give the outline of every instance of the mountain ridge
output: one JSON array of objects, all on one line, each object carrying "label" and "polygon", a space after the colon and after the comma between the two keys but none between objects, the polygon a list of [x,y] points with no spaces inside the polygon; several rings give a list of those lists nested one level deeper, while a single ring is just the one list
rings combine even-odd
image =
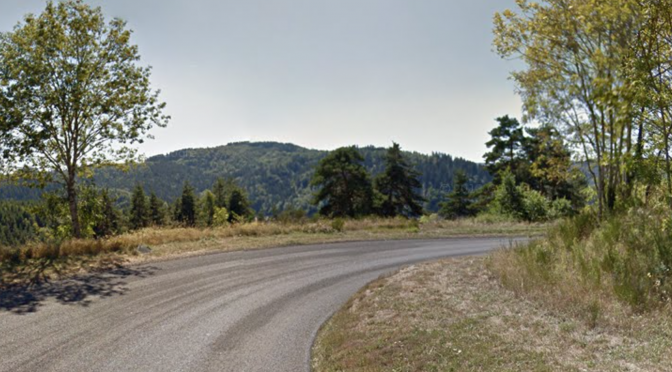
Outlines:
[{"label": "mountain ridge", "polygon": [[[188,181],[199,193],[206,189],[211,188],[216,179],[220,177],[234,180],[247,191],[255,211],[270,215],[273,211],[291,208],[302,208],[310,213],[316,210],[311,204],[313,191],[309,185],[315,166],[330,151],[310,149],[295,144],[269,141],[254,142],[240,141],[214,147],[202,148],[187,148],[148,157],[140,164],[125,172],[115,169],[102,169],[95,172],[94,181],[98,187],[107,188],[118,196],[124,205],[133,187],[141,183],[147,192],[154,192],[163,200],[171,202],[181,194],[183,184]],[[470,188],[474,189],[490,181],[491,177],[481,164],[438,152],[429,155],[404,151],[405,155],[421,174],[420,179],[423,186],[422,194],[428,201],[425,207],[430,211],[436,211],[442,198],[452,187],[452,177],[456,169],[463,169],[470,177]],[[366,167],[374,177],[384,169],[385,148],[371,146],[357,147],[364,157]],[[28,191],[16,186],[2,186],[0,190],[0,199],[35,199],[35,190]]]}]

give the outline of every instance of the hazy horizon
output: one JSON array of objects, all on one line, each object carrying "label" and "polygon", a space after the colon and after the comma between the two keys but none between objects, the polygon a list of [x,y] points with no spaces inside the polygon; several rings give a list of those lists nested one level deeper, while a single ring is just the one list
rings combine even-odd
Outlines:
[{"label": "hazy horizon", "polygon": [[[489,130],[495,126],[495,118],[504,115],[520,117],[520,100],[513,92],[513,83],[507,79],[512,63],[501,60],[491,49],[492,14],[515,4],[497,1],[467,2],[429,0],[421,2],[406,0],[329,1],[289,0],[280,2],[195,0],[190,2],[172,1],[91,0],[85,2],[102,8],[107,20],[117,16],[127,21],[142,57],[141,65],[153,65],[152,86],[162,90],[161,97],[173,119],[167,128],[153,130],[156,139],[148,141],[139,148],[147,157],[186,148],[214,147],[240,141],[292,143],[303,147],[326,150],[348,145],[388,147],[394,140],[406,150],[429,154],[437,151],[481,163]],[[7,0],[0,3],[0,32],[10,31],[27,13],[41,13],[47,3],[43,0]]]}]

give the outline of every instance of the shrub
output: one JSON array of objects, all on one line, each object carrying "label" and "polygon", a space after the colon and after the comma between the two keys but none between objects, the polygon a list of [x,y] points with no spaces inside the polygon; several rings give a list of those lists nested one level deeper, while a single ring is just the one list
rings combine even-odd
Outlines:
[{"label": "shrub", "polygon": [[526,190],[522,189],[521,193],[523,197],[523,212],[522,214],[524,219],[530,222],[539,222],[547,220],[548,218],[550,207],[548,199],[540,193],[538,191],[529,189]]},{"label": "shrub", "polygon": [[344,219],[340,218],[336,218],[332,221],[331,225],[332,229],[337,232],[342,232],[344,229],[345,223]]}]

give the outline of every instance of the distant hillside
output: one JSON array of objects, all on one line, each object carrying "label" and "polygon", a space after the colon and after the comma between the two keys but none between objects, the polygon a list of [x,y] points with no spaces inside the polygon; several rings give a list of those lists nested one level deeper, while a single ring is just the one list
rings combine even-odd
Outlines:
[{"label": "distant hillside", "polygon": [[[232,178],[247,190],[254,209],[268,215],[274,207],[280,210],[290,207],[298,207],[314,212],[310,202],[313,193],[309,186],[315,165],[326,155],[328,151],[312,150],[294,145],[271,142],[240,142],[214,148],[186,149],[148,158],[145,163],[126,173],[110,169],[97,172],[95,179],[97,186],[109,188],[124,198],[137,183],[142,184],[148,192],[152,190],[162,199],[172,202],[181,192],[183,184],[187,180],[199,192],[210,188],[218,177]],[[464,169],[471,178],[470,188],[475,188],[489,181],[490,177],[480,164],[442,154],[428,155],[406,152],[407,157],[422,174],[423,194],[428,200],[426,207],[431,211],[437,210],[440,199],[451,187],[455,169]],[[365,158],[366,167],[375,175],[382,171],[384,163],[385,148],[365,147],[359,149]],[[1,187],[0,199],[32,199],[37,195],[36,191],[15,187]]]}]

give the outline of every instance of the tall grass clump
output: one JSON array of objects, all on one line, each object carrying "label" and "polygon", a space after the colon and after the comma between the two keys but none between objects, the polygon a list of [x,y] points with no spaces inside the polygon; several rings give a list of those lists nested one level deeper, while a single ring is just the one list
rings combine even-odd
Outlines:
[{"label": "tall grass clump", "polygon": [[514,249],[502,250],[493,254],[488,261],[488,266],[501,280],[505,286],[525,296],[537,299],[584,317],[590,324],[597,325],[601,307],[616,306],[638,313],[670,306],[672,290],[672,213],[668,207],[646,207],[638,206],[614,215],[599,223],[595,214],[589,210],[560,222],[551,228],[545,238]]}]

